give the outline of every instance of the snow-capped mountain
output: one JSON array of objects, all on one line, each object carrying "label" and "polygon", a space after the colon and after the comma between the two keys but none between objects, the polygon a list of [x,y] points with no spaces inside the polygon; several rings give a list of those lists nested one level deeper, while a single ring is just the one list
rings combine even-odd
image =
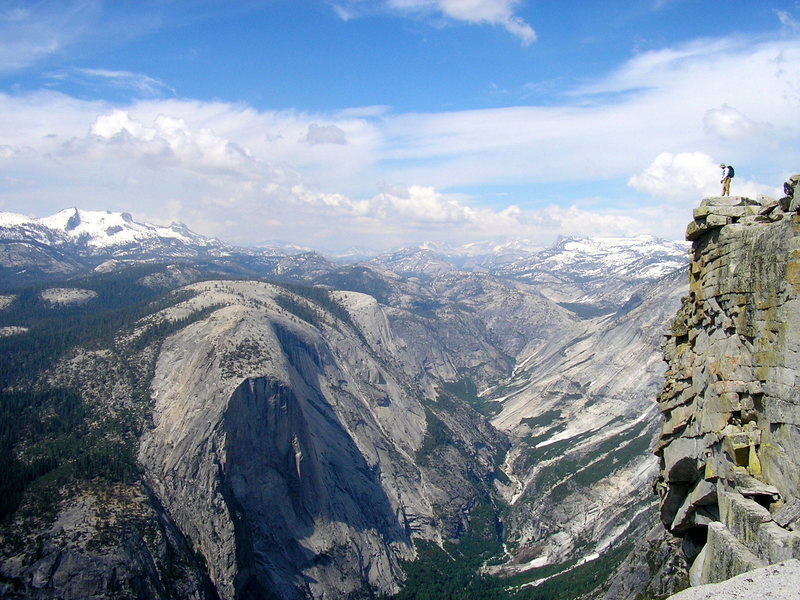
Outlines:
[{"label": "snow-capped mountain", "polygon": [[422,247],[437,251],[447,257],[453,263],[463,268],[479,266],[484,267],[497,267],[523,258],[542,250],[542,246],[527,239],[514,239],[505,241],[489,240],[479,241],[456,246],[452,246],[444,244],[424,244]]},{"label": "snow-capped mountain", "polygon": [[552,300],[586,317],[616,311],[632,300],[635,304],[634,288],[655,281],[686,266],[688,244],[680,241],[668,241],[646,235],[629,238],[562,238],[547,249],[536,248],[528,239],[502,243],[482,242],[455,247],[431,243],[380,255],[371,260],[371,264],[404,276],[432,277],[455,271],[484,272],[525,283]]},{"label": "snow-capped mountain", "polygon": [[195,233],[182,223],[162,226],[134,221],[130,214],[83,210],[71,208],[43,218],[33,218],[14,213],[0,213],[0,272],[3,276],[2,285],[8,287],[40,279],[78,275],[96,269],[106,272],[131,263],[176,261],[196,263],[213,272],[239,276],[269,276],[302,279],[313,270],[314,276],[333,269],[333,265],[317,254],[306,252],[301,254],[285,252],[277,249],[254,249],[235,246]]},{"label": "snow-capped mountain", "polygon": [[379,251],[372,248],[356,246],[352,246],[342,251],[331,253],[330,258],[338,263],[345,264],[350,264],[367,261],[381,254]]},{"label": "snow-capped mountain", "polygon": [[310,247],[283,240],[268,240],[255,245],[253,249],[260,253],[289,255],[293,255],[314,252],[315,250]]},{"label": "snow-capped mountain", "polygon": [[688,243],[681,241],[666,241],[647,234],[629,238],[562,238],[549,248],[516,261],[497,270],[497,274],[536,285],[546,296],[558,302],[592,305],[596,307],[612,309],[617,308],[630,299],[632,287],[655,281],[687,265]]},{"label": "snow-capped mountain", "polygon": [[662,240],[649,235],[624,238],[620,237],[562,238],[549,248],[511,264],[502,271],[517,277],[534,279],[540,274],[546,272],[559,273],[566,277],[573,276],[596,278],[604,276],[624,274],[634,279],[641,280],[656,279],[686,264],[686,255],[689,245],[685,242]]},{"label": "snow-capped mountain", "polygon": [[395,251],[380,254],[371,259],[371,263],[401,275],[432,276],[455,270],[472,271],[492,271],[514,262],[530,256],[542,249],[528,240],[513,240],[504,242],[490,241],[482,241],[455,246],[444,243],[426,242],[418,246],[405,248]]},{"label": "snow-capped mountain", "polygon": [[118,213],[82,210],[70,207],[48,217],[32,218],[13,213],[0,213],[0,233],[6,239],[23,239],[56,246],[72,246],[83,249],[85,254],[112,254],[119,257],[132,252],[140,253],[157,247],[161,251],[166,247],[174,249],[176,254],[197,255],[202,248],[211,253],[223,254],[233,248],[219,241],[196,234],[184,225],[174,223],[168,227],[136,222],[129,213]]},{"label": "snow-capped mountain", "polygon": [[[270,244],[269,248],[242,248],[196,234],[183,224],[162,226],[134,221],[130,214],[83,210],[71,208],[43,218],[32,218],[13,213],[0,213],[0,270],[4,273],[7,287],[15,279],[30,280],[40,276],[74,275],[103,265],[107,270],[111,261],[136,262],[188,261],[206,263],[218,271],[237,275],[306,278],[333,271],[336,267],[318,254],[296,244]],[[430,278],[457,271],[483,272],[525,283],[551,299],[584,316],[616,311],[632,298],[634,287],[655,280],[685,265],[687,245],[683,242],[665,241],[648,235],[632,238],[565,238],[546,249],[537,248],[530,240],[484,241],[458,246],[430,242],[382,254],[367,261],[368,265],[406,277]]]},{"label": "snow-capped mountain", "polygon": [[383,254],[369,261],[369,263],[398,274],[406,276],[433,276],[457,270],[456,266],[443,254],[427,248],[405,248],[395,252]]}]

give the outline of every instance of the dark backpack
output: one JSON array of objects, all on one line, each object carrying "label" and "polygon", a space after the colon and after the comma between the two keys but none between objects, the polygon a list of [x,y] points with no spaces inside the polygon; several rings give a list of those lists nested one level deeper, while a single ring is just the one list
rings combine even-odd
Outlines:
[{"label": "dark backpack", "polygon": [[728,168],[728,174],[727,176],[731,178],[734,178],[735,172],[733,167],[729,165]]}]

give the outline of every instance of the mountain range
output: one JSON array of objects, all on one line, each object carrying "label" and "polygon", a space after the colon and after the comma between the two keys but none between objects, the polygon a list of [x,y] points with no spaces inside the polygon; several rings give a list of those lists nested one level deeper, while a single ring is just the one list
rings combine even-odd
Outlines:
[{"label": "mountain range", "polygon": [[[655,399],[663,377],[659,341],[686,288],[686,245],[644,236],[630,239],[562,239],[546,250],[524,243],[408,248],[343,265],[316,253],[240,248],[194,234],[183,226],[160,227],[136,223],[129,215],[69,209],[40,220],[0,213],[1,351],[10,358],[0,376],[9,424],[1,438],[7,479],[0,544],[0,588],[5,598],[110,597],[112,587],[125,597],[202,598],[444,597],[601,598],[634,579],[662,592],[679,584],[680,569],[664,570],[658,543],[645,547],[657,521],[656,499],[650,488],[658,466],[651,452],[658,429]],[[43,496],[59,499],[47,510],[40,509]]]},{"label": "mountain range", "polygon": [[[206,261],[210,267],[267,275],[305,276],[303,264],[313,261],[314,276],[324,269],[333,271],[343,258],[347,264],[361,262],[402,275],[429,276],[451,271],[489,272],[506,278],[533,282],[553,300],[612,303],[626,300],[625,281],[632,285],[652,281],[685,264],[687,245],[683,242],[671,242],[644,235],[633,238],[561,238],[550,248],[543,249],[527,240],[471,243],[459,246],[431,243],[368,256],[366,250],[356,251],[364,260],[355,262],[348,253],[327,258],[304,247],[287,243],[267,244],[258,248],[239,247],[194,233],[182,223],[162,226],[136,222],[130,214],[93,211],[69,208],[45,218],[33,218],[14,213],[0,213],[1,268],[10,270],[5,273],[12,281],[23,280],[21,271],[12,271],[17,264],[36,271],[27,277],[71,275],[100,267],[108,269],[118,262],[131,262],[177,260]],[[622,289],[612,294],[604,282],[614,278]]]}]

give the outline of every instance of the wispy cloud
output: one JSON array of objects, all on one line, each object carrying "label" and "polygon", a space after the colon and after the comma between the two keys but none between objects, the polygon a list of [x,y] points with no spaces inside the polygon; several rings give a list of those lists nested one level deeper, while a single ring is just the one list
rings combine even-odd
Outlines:
[{"label": "wispy cloud", "polygon": [[160,80],[141,74],[124,71],[90,68],[81,68],[74,67],[55,71],[45,74],[45,78],[54,81],[71,83],[93,88],[106,86],[134,93],[139,96],[150,97],[159,97],[166,93],[175,95],[175,90]]},{"label": "wispy cloud", "polygon": [[11,72],[29,67],[46,58],[62,51],[84,35],[100,14],[102,3],[98,0],[87,0],[79,2],[59,3],[40,3],[22,2],[11,0],[0,12],[0,73]]},{"label": "wispy cloud", "polygon": [[329,0],[329,3],[338,16],[344,20],[350,20],[366,14],[373,14],[377,12],[386,12],[406,16],[442,16],[455,21],[473,24],[483,24],[501,27],[520,40],[523,45],[528,45],[536,41],[536,33],[532,26],[514,12],[522,0]]},{"label": "wispy cloud", "polygon": [[782,10],[776,10],[775,12],[781,24],[787,29],[791,31],[796,32],[800,31],[800,20],[796,19],[790,14],[786,11]]},{"label": "wispy cloud", "polygon": [[167,4],[157,0],[132,3],[110,3],[105,0],[60,0],[56,2],[21,0],[4,0],[0,5],[0,74],[15,72],[55,62],[63,64],[69,62],[71,57],[82,55],[87,48],[98,47],[106,49],[116,47],[163,26],[163,17]]}]

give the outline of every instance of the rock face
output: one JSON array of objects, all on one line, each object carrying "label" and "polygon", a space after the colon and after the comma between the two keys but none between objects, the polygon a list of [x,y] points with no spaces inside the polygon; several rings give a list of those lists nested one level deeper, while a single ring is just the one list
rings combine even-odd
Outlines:
[{"label": "rock face", "polygon": [[[394,336],[389,320],[374,298],[354,292],[338,292],[338,299],[348,312],[337,317],[310,302],[271,285],[253,282],[195,283],[193,304],[227,304],[210,318],[187,327],[165,341],[151,386],[155,397],[154,428],[143,439],[139,456],[149,485],[207,562],[210,576],[221,598],[267,598],[342,597],[372,590],[387,594],[396,592],[403,577],[399,562],[415,557],[413,539],[454,539],[465,529],[482,485],[488,491],[497,455],[505,441],[474,413],[446,410],[420,364],[408,360],[404,343]],[[430,436],[432,427],[448,431],[447,448]],[[177,306],[175,317],[189,306]]]},{"label": "rock face", "polygon": [[692,562],[691,577],[692,584],[717,582],[757,567],[800,556],[800,533],[795,532],[800,494],[800,378],[800,214],[785,210],[799,205],[800,190],[792,189],[794,196],[780,201],[756,201],[734,197],[704,199],[686,233],[694,242],[690,264],[689,291],[662,347],[669,366],[659,403],[664,418],[658,450],[661,468],[659,481],[661,520],[670,531],[684,538],[684,549]]}]

